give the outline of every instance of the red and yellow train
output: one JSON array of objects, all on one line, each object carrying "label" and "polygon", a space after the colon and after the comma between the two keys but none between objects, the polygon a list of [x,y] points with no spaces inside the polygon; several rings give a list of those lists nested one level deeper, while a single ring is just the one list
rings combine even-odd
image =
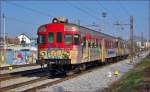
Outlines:
[{"label": "red and yellow train", "polygon": [[78,67],[82,68],[86,66],[88,64],[98,63],[105,62],[109,62],[109,60],[115,60],[118,58],[124,57],[128,56],[129,51],[128,53],[127,43],[123,40],[117,38],[100,32],[72,23],[68,23],[68,19],[54,18],[52,21],[52,23],[43,25],[38,28],[38,33],[37,31],[38,37],[38,57],[37,64],[47,64],[47,66],[50,72],[50,74],[54,74],[56,70],[66,71],[67,73],[68,69],[73,69]]}]

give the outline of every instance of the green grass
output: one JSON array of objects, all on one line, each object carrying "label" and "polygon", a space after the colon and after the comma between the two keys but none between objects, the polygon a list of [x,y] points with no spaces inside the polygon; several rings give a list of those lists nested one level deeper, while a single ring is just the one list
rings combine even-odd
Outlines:
[{"label": "green grass", "polygon": [[145,70],[146,71],[150,66],[150,59],[146,58],[142,61],[142,62],[137,65],[136,66],[136,67],[128,72],[123,76],[122,77],[122,78],[110,86],[110,88],[105,92],[144,92],[143,90],[143,86],[144,88],[146,78],[147,78]]}]

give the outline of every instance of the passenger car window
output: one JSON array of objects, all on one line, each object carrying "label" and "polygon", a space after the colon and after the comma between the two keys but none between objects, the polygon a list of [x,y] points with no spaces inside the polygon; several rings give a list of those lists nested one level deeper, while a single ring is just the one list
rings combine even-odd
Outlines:
[{"label": "passenger car window", "polygon": [[64,38],[65,42],[64,40],[65,44],[66,45],[72,44],[72,35],[70,35],[66,34]]},{"label": "passenger car window", "polygon": [[75,34],[74,37],[74,43],[75,45],[79,45],[79,39],[81,37],[77,34]]}]

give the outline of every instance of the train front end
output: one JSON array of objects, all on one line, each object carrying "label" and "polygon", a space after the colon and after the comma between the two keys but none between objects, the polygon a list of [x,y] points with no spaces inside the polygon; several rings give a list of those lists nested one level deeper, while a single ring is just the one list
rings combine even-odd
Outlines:
[{"label": "train front end", "polygon": [[[76,64],[76,62],[74,62],[80,60],[80,56],[78,52],[79,51],[78,47],[79,47],[80,36],[78,32],[74,30],[74,27],[66,26],[69,24],[65,23],[58,23],[56,19],[55,21],[53,18],[53,23],[40,26],[37,33],[38,35],[38,40],[37,38],[38,46],[38,58],[36,62],[37,64],[41,64],[42,65],[47,64],[48,68],[50,68],[50,70],[56,69],[57,70],[62,70],[70,68],[71,64]],[[78,60],[77,59],[78,57]]]},{"label": "train front end", "polygon": [[67,51],[64,51],[64,42],[63,44],[64,38],[63,39],[64,33],[64,25],[62,24],[46,24],[48,25],[41,26],[38,31],[38,58],[37,63],[42,64],[69,64],[70,62],[69,55]]}]

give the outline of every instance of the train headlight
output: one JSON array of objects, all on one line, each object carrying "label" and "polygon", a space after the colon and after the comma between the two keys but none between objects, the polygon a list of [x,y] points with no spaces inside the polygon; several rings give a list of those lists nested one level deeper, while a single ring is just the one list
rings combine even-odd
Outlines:
[{"label": "train headlight", "polygon": [[39,58],[45,58],[47,56],[46,51],[43,51],[39,52]]}]

